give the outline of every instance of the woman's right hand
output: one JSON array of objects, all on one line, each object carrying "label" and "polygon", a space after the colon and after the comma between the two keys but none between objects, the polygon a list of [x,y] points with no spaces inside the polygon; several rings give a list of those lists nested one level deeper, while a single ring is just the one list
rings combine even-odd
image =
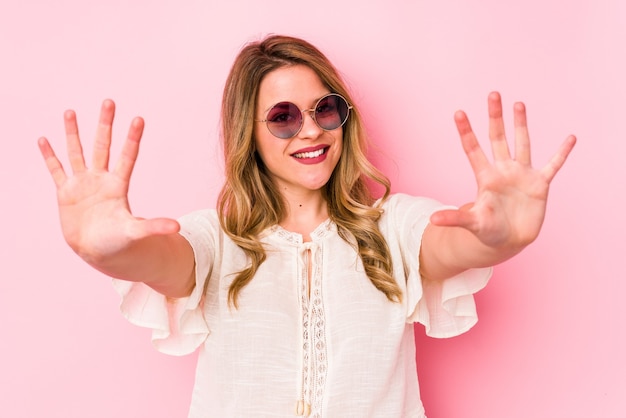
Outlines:
[{"label": "woman's right hand", "polygon": [[67,174],[46,138],[40,138],[38,144],[49,171],[56,186],[60,220],[63,234],[70,247],[87,262],[97,268],[106,270],[108,265],[116,256],[131,248],[132,244],[150,236],[176,233],[180,228],[178,222],[172,219],[159,218],[146,220],[132,215],[128,200],[129,182],[138,153],[144,125],[143,118],[137,117],[132,122],[119,159],[114,169],[109,170],[110,147],[115,106],[112,100],[105,100],[102,105],[95,141],[91,167],[86,164],[79,135],[75,111],[67,110],[64,115],[68,157],[73,174]]}]

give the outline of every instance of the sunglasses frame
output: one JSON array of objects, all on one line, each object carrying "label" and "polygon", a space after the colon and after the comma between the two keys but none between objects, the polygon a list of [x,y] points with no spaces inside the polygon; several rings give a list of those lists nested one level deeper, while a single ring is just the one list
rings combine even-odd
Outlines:
[{"label": "sunglasses frame", "polygon": [[[308,111],[311,117],[318,127],[324,131],[328,132],[337,129],[345,124],[349,117],[350,111],[354,106],[349,104],[348,99],[337,93],[328,93],[317,100],[313,108],[301,110],[298,106],[293,103],[285,101],[276,103],[268,109],[267,114],[268,114],[277,106],[284,103],[287,103],[296,107],[300,111],[301,115]],[[321,101],[329,97],[330,96],[336,96],[343,100],[347,107],[345,119],[341,123],[340,125],[332,129],[326,129],[319,124],[315,116],[315,112]],[[299,126],[296,132],[289,137],[285,138],[276,135],[270,128],[268,122],[271,122],[267,118],[262,120],[255,120],[255,122],[265,122],[267,128],[270,133],[277,138],[282,139],[290,139],[298,135],[304,124],[304,117],[301,117]]]}]

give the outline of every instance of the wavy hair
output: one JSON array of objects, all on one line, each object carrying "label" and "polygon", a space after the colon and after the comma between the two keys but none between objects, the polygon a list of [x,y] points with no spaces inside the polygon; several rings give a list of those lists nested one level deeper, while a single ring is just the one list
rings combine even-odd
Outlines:
[{"label": "wavy hair", "polygon": [[[252,280],[257,270],[266,258],[265,250],[258,237],[263,230],[280,222],[287,211],[280,193],[271,179],[255,148],[253,125],[259,87],[264,77],[278,68],[294,65],[305,65],[313,70],[330,91],[342,95],[352,104],[349,93],[337,71],[327,58],[316,48],[306,41],[293,37],[273,35],[261,41],[247,44],[236,58],[225,84],[222,105],[222,131],[225,160],[225,182],[218,198],[219,220],[224,231],[248,255],[249,265],[237,274],[229,289],[228,299],[236,308],[240,291]],[[376,288],[385,294],[390,301],[402,301],[402,292],[392,276],[390,251],[377,223],[383,211],[379,205],[374,206],[375,200],[367,183],[373,181],[385,188],[381,202],[389,196],[390,181],[366,159],[367,145],[365,132],[358,110],[354,107],[344,127],[342,154],[334,171],[322,191],[328,206],[329,217],[337,225],[339,235],[358,250],[367,275]]]}]

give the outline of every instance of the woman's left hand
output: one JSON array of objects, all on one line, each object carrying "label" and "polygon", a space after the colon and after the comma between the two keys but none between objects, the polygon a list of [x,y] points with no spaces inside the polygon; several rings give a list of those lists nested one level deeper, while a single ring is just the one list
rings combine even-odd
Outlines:
[{"label": "woman's left hand", "polygon": [[517,253],[535,239],[539,233],[545,214],[549,187],[552,180],[563,165],[576,142],[576,138],[572,135],[565,140],[556,153],[546,165],[539,170],[531,166],[530,146],[525,107],[523,103],[514,104],[515,156],[512,156],[505,136],[500,93],[494,92],[488,96],[489,134],[493,156],[492,164],[488,159],[478,142],[465,113],[459,110],[455,115],[455,121],[465,151],[475,175],[478,190],[475,202],[466,205],[457,210],[446,210],[437,212],[431,216],[431,224],[441,226],[454,226],[466,229],[485,245],[504,253]]}]

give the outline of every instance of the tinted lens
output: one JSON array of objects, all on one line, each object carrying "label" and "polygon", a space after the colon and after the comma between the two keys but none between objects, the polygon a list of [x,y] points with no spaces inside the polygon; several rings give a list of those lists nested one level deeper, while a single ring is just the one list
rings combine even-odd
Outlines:
[{"label": "tinted lens", "polygon": [[320,99],[315,109],[315,120],[320,127],[325,130],[333,130],[343,125],[347,119],[349,111],[348,104],[344,98],[336,94],[330,94]]},{"label": "tinted lens", "polygon": [[271,108],[267,116],[267,125],[270,132],[275,136],[282,139],[287,139],[293,137],[299,130],[302,123],[302,114],[297,106],[289,102],[281,102]]}]

